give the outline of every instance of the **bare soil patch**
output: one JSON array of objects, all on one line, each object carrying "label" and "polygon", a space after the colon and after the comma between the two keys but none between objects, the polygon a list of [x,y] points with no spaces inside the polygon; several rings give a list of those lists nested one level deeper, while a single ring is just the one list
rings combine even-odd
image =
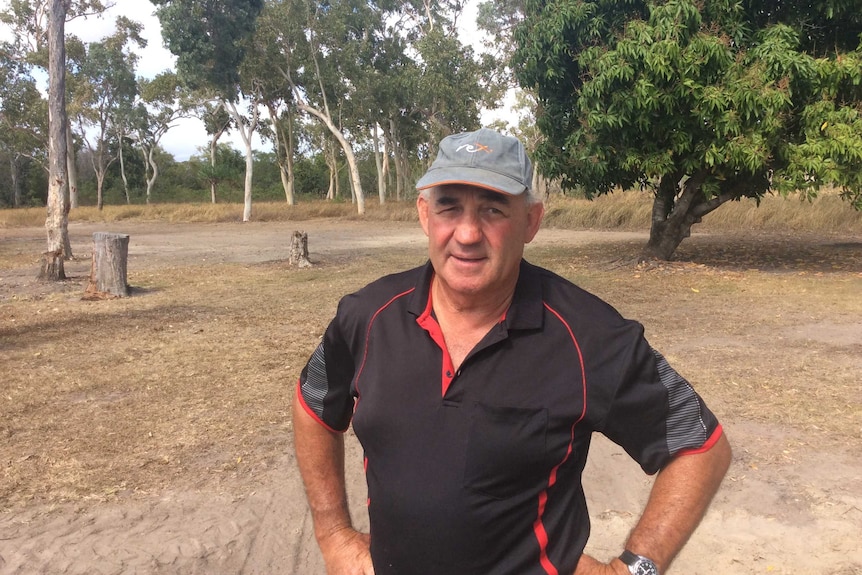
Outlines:
[{"label": "bare soil patch", "polygon": [[[342,296],[381,275],[424,262],[424,237],[415,223],[316,220],[301,222],[190,224],[131,222],[69,225],[76,260],[67,263],[68,282],[45,284],[34,280],[45,239],[41,228],[0,228],[0,573],[273,573],[322,574],[291,450],[290,408],[296,378]],[[862,237],[809,235],[695,235],[682,246],[677,262],[637,267],[629,265],[647,236],[639,232],[593,232],[544,229],[528,250],[527,259],[563,274],[645,324],[649,339],[691,380],[721,418],[736,451],[732,469],[708,517],[674,567],[673,573],[778,573],[860,575],[859,539],[862,523]],[[594,524],[590,549],[602,558],[617,554],[651,483],[616,447],[597,439],[586,480]],[[84,302],[93,231],[128,232],[130,298]],[[296,270],[286,265],[289,237],[296,228],[308,232],[312,269]],[[358,523],[365,524],[360,453],[350,438],[350,487]]]}]

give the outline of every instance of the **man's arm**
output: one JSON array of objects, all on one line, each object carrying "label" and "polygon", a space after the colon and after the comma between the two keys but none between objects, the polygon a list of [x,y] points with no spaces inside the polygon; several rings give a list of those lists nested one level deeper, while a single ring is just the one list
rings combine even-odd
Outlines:
[{"label": "man's arm", "polygon": [[293,408],[294,447],[313,520],[315,535],[323,555],[328,575],[374,575],[369,548],[369,536],[354,529],[350,518],[345,486],[344,455],[344,435],[328,430],[302,408],[300,397],[295,397]]},{"label": "man's arm", "polygon": [[[661,573],[665,573],[673,560],[683,547],[703,517],[729,466],[731,458],[731,447],[723,434],[707,452],[678,456],[659,472],[642,515],[626,543],[625,548],[634,553],[648,557],[654,561]],[[628,568],[618,559],[614,559],[608,564],[603,564],[584,554],[574,575],[591,575],[608,574],[629,575]]]}]

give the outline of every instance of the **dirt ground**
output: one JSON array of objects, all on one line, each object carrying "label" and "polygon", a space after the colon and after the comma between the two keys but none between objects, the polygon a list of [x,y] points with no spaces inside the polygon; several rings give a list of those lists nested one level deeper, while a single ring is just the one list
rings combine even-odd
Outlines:
[{"label": "dirt ground", "polygon": [[[383,273],[422,262],[424,239],[415,223],[310,221],[237,224],[175,224],[136,222],[69,225],[77,260],[67,263],[68,281],[58,285],[35,282],[45,232],[37,228],[0,230],[0,574],[323,574],[291,448],[289,410],[295,378],[334,309],[338,296]],[[542,230],[526,256],[573,279],[645,324],[651,341],[691,380],[719,416],[734,447],[733,465],[708,515],[670,571],[679,574],[862,574],[862,237],[693,237],[684,244],[676,263],[636,268],[627,263],[646,238],[642,233]],[[597,436],[584,479],[594,525],[588,551],[605,560],[617,554],[652,484],[618,447]],[[83,302],[94,230],[130,233],[129,272],[132,298]],[[360,448],[348,433],[349,492],[357,525],[366,526]],[[287,239],[293,229],[307,230],[314,269],[296,270],[286,267]]]}]

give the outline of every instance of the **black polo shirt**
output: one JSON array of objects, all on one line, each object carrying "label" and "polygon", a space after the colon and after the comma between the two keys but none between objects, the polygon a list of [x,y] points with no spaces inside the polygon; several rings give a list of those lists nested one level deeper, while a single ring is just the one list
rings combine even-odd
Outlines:
[{"label": "black polo shirt", "polygon": [[649,473],[654,473],[680,452],[708,449],[720,435],[719,423],[691,387],[645,340],[641,324],[624,319],[608,304],[547,270],[522,262],[513,302],[503,318],[468,355],[456,373],[431,310],[430,284],[434,273],[431,264],[379,280],[342,299],[336,315],[300,377],[299,398],[308,412],[331,430],[346,430],[351,421],[365,452],[372,555],[376,575],[517,575],[573,573],[589,535],[589,520],[581,480],[592,432],[599,431],[623,447]]}]

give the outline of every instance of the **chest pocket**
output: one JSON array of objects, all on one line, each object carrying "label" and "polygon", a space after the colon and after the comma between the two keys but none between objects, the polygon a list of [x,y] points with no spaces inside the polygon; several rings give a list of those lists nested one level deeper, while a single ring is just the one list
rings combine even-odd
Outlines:
[{"label": "chest pocket", "polygon": [[491,406],[477,402],[473,409],[473,415],[467,445],[465,472],[465,487],[498,499],[504,499],[527,490],[535,489],[538,482],[547,481],[546,439],[548,423],[548,411],[544,408],[520,408]]}]

